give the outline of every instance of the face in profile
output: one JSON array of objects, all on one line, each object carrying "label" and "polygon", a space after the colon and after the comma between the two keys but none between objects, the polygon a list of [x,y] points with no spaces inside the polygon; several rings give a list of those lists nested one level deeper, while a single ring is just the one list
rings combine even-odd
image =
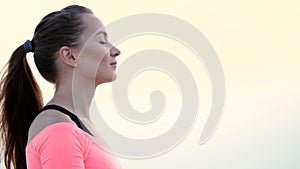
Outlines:
[{"label": "face in profile", "polygon": [[109,43],[108,38],[107,32],[106,32],[103,24],[95,15],[91,14],[83,14],[83,22],[86,27],[82,35],[82,44],[80,47],[78,64],[77,65],[76,70],[82,77],[90,81],[94,81],[96,86],[101,83],[110,82],[116,79],[116,75],[115,72],[117,65],[116,57],[120,55],[120,51],[115,47]]}]

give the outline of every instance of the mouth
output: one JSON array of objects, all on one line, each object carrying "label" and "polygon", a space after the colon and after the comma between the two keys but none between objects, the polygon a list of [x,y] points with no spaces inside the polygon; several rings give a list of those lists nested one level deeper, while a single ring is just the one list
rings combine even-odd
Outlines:
[{"label": "mouth", "polygon": [[117,62],[113,62],[111,63],[109,64],[111,65],[117,65]]},{"label": "mouth", "polygon": [[115,70],[117,66],[117,62],[116,61],[109,64],[112,66]]}]

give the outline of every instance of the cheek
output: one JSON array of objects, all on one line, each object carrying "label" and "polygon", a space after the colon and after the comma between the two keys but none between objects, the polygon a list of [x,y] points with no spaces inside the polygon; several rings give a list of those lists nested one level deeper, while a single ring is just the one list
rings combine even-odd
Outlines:
[{"label": "cheek", "polygon": [[78,68],[82,75],[83,76],[90,78],[95,78],[96,74],[98,74],[99,69],[104,66],[102,66],[102,62],[106,59],[104,59],[106,50],[105,49],[98,46],[87,46],[81,53],[77,64],[78,66]]},{"label": "cheek", "polygon": [[85,57],[90,57],[96,60],[93,61],[98,61],[100,65],[100,62],[105,56],[109,51],[109,49],[107,47],[92,39],[93,40],[89,40],[91,41],[86,42],[81,51],[82,55]]}]

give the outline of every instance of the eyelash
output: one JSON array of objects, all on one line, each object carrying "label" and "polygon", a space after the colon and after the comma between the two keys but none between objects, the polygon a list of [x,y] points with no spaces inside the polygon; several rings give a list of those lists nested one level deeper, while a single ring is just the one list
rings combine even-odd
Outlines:
[{"label": "eyelash", "polygon": [[107,42],[103,41],[98,42],[101,44],[107,44]]}]

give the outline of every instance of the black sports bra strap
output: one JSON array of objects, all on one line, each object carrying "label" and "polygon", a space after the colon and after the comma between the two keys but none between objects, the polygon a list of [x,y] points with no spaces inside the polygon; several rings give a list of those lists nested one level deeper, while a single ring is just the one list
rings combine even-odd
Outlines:
[{"label": "black sports bra strap", "polygon": [[46,105],[46,106],[42,108],[39,112],[39,113],[46,110],[53,109],[58,111],[69,116],[76,124],[78,127],[92,136],[93,136],[89,130],[87,128],[80,120],[77,116],[66,109],[58,105]]}]

